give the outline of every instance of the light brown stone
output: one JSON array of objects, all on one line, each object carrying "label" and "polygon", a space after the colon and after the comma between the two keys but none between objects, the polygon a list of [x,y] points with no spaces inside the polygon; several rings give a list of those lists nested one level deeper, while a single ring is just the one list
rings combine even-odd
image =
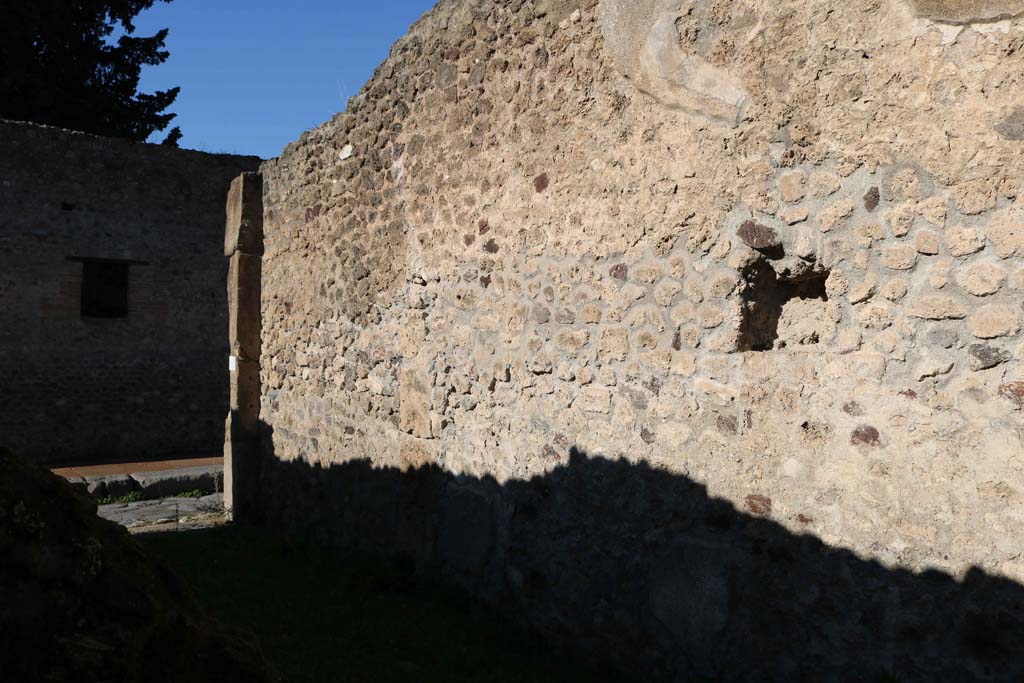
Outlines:
[{"label": "light brown stone", "polygon": [[975,337],[987,339],[1014,334],[1020,329],[1020,314],[1018,310],[1008,305],[1002,304],[989,304],[982,306],[972,313],[968,319],[968,328]]},{"label": "light brown stone", "polygon": [[228,334],[230,354],[242,360],[258,361],[260,356],[262,319],[261,304],[261,256],[236,251],[229,260],[228,277]]},{"label": "light brown stone", "polygon": [[915,248],[918,253],[925,255],[935,255],[939,253],[940,243],[939,237],[936,233],[929,231],[919,231],[915,237]]},{"label": "light brown stone", "polygon": [[911,300],[907,307],[907,315],[911,317],[931,320],[954,319],[963,319],[966,315],[966,309],[959,301],[948,296],[936,295],[926,295]]},{"label": "light brown stone", "polygon": [[1005,259],[1016,257],[1024,257],[1024,216],[1020,210],[1013,211],[1007,210],[995,215],[987,229],[987,237],[992,242],[999,257]]},{"label": "light brown stone", "polygon": [[985,236],[975,228],[954,227],[946,232],[946,241],[949,252],[952,256],[965,256],[975,253],[984,249],[985,243]]},{"label": "light brown stone", "polygon": [[996,293],[1002,286],[1006,279],[1006,270],[998,264],[990,263],[975,263],[957,272],[956,279],[959,286],[966,291],[976,296],[986,296]]},{"label": "light brown stone", "polygon": [[432,434],[430,415],[431,397],[431,382],[429,374],[421,369],[404,369],[400,374],[399,397],[399,427],[403,432],[419,438],[430,438]]},{"label": "light brown stone", "polygon": [[889,247],[883,252],[883,261],[886,267],[893,270],[909,270],[913,268],[917,259],[917,254],[915,249],[910,245],[904,245],[902,244]]},{"label": "light brown stone", "polygon": [[793,203],[803,199],[807,192],[806,183],[806,175],[800,171],[795,171],[782,174],[779,178],[778,184],[781,196],[784,202]]},{"label": "light brown stone", "polygon": [[891,301],[899,301],[907,294],[908,290],[906,282],[899,278],[891,278],[881,288],[880,292],[883,297]]},{"label": "light brown stone", "polygon": [[608,328],[602,330],[598,339],[597,346],[597,356],[599,361],[603,362],[624,360],[629,352],[630,347],[628,330],[624,328]]},{"label": "light brown stone", "polygon": [[822,232],[828,232],[835,228],[853,213],[855,206],[851,200],[847,199],[842,199],[826,207],[819,212],[817,216],[818,226]]},{"label": "light brown stone", "polygon": [[581,389],[574,404],[581,410],[594,413],[605,414],[610,413],[611,399],[611,392],[606,388],[602,386],[590,385]]}]

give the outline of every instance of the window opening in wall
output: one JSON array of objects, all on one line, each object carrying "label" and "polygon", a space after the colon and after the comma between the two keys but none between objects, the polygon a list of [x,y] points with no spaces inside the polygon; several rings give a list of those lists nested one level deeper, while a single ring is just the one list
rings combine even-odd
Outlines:
[{"label": "window opening in wall", "polygon": [[[767,261],[761,260],[743,270],[743,281],[741,294],[742,304],[742,317],[739,346],[740,351],[765,351],[784,347],[787,343],[779,338],[779,324],[791,302],[814,300],[827,302],[826,280],[830,274],[826,271],[816,271],[790,279],[780,277]],[[817,336],[813,334],[801,343],[817,343]]]},{"label": "window opening in wall", "polygon": [[81,316],[87,318],[125,318],[128,314],[129,262],[123,262],[82,259],[81,299]]}]

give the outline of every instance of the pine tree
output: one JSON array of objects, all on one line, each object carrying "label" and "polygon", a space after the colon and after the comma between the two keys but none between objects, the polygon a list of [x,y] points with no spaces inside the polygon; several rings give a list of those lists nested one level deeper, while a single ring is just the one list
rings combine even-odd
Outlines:
[{"label": "pine tree", "polygon": [[[176,114],[163,112],[175,101],[180,89],[176,87],[150,94],[137,92],[142,66],[164,63],[169,54],[164,48],[168,30],[164,29],[149,37],[135,37],[133,19],[143,10],[162,0],[0,0],[0,118],[37,122],[106,136],[145,140],[155,131],[163,131]],[[107,41],[119,25],[124,33],[114,44]],[[176,144],[181,132],[172,132],[167,143]]]}]

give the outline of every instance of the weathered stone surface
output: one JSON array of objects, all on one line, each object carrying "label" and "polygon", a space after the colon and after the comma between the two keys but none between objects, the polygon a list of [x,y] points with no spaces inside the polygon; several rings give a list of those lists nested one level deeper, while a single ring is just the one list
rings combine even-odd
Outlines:
[{"label": "weathered stone surface", "polygon": [[920,16],[938,21],[960,24],[981,23],[1016,17],[1024,12],[1024,4],[1017,0],[907,0],[915,12]]},{"label": "weathered stone surface", "polygon": [[94,499],[117,498],[127,495],[133,491],[138,490],[138,483],[130,476],[126,474],[112,474],[110,475],[88,476],[83,478],[88,492]]},{"label": "weathered stone surface", "polygon": [[[892,676],[967,681],[980,661],[964,651],[951,596],[970,567],[998,567],[1024,552],[1013,526],[1024,501],[1002,491],[1024,489],[1013,466],[1023,445],[1001,386],[1020,377],[1020,331],[984,343],[1015,355],[990,369],[973,370],[969,318],[983,305],[1018,306],[1020,256],[1000,257],[990,233],[998,213],[1016,206],[1024,156],[992,127],[1020,100],[1013,86],[1024,67],[1017,23],[958,30],[913,17],[905,3],[646,2],[610,5],[581,1],[550,11],[538,3],[442,3],[414,27],[350,108],[264,164],[267,246],[264,264],[263,418],[272,432],[259,488],[271,522],[373,549],[400,548],[426,567],[440,564],[478,596],[498,603],[543,632],[649,680],[877,680],[872,663],[898,642]],[[452,550],[438,561],[439,512],[451,481],[489,498],[477,515],[493,526],[463,566]],[[831,566],[825,581],[801,559],[817,544],[863,564]],[[717,575],[728,587],[696,615],[703,572]],[[408,368],[424,368],[426,388],[412,401],[398,388]],[[983,267],[997,262],[1007,273],[999,288],[979,284]],[[430,443],[419,471],[403,443]],[[730,103],[730,78],[747,94],[742,112]],[[358,153],[338,164],[341,145],[353,144]],[[705,83],[692,80],[705,64],[715,70]],[[551,184],[540,194],[534,182],[543,173]]]},{"label": "weathered stone surface", "polygon": [[737,230],[737,235],[745,244],[753,249],[760,250],[767,250],[778,249],[782,244],[779,234],[771,227],[749,220],[742,223]]},{"label": "weathered stone surface", "polygon": [[1014,403],[1019,407],[1024,408],[1024,381],[1012,381],[1000,386],[998,391],[999,395],[1009,400]]},{"label": "weathered stone surface", "polygon": [[878,207],[880,200],[880,193],[878,187],[871,187],[864,196],[864,208],[869,211],[873,211]]},{"label": "weathered stone surface", "polygon": [[966,308],[957,300],[943,295],[925,295],[912,300],[907,308],[907,315],[911,317],[932,320],[955,319],[964,318],[967,313]]},{"label": "weathered stone surface", "polygon": [[875,427],[868,425],[861,425],[852,431],[850,439],[851,444],[855,445],[880,446],[880,436],[879,431]]},{"label": "weathered stone surface", "polygon": [[1006,279],[1006,270],[998,264],[988,263],[977,263],[957,272],[956,279],[960,287],[971,294],[981,297],[991,295],[999,291]]},{"label": "weathered stone surface", "polygon": [[1005,259],[1013,257],[1024,257],[1024,212],[1017,210],[1008,210],[1000,212],[994,216],[987,230],[988,239],[992,242],[999,257]]},{"label": "weathered stone surface", "polygon": [[262,177],[256,173],[243,173],[232,181],[227,198],[224,255],[231,256],[237,252],[259,255],[263,252]]},{"label": "weathered stone surface", "polygon": [[432,383],[427,373],[418,369],[407,369],[402,371],[399,392],[400,419],[399,426],[404,432],[420,438],[430,438],[432,434],[430,416],[431,396],[430,392]]},{"label": "weathered stone surface", "polygon": [[582,389],[579,394],[578,403],[580,409],[587,412],[600,413],[605,414],[609,412],[611,399],[611,394],[609,390],[603,387],[593,386],[589,386]]},{"label": "weathered stone surface", "polygon": [[971,368],[977,371],[991,368],[1011,360],[1014,355],[1005,349],[984,344],[973,344],[968,347],[970,355],[970,360]]},{"label": "weathered stone surface", "polygon": [[229,258],[228,281],[228,333],[230,353],[241,361],[258,361],[260,356],[261,312],[261,257],[242,252],[236,252]]},{"label": "weathered stone surface", "polygon": [[223,491],[224,487],[223,477],[224,468],[220,466],[200,466],[168,470],[152,471],[133,473],[130,477],[137,482],[139,490],[148,498],[162,498],[195,491],[201,491],[205,493],[213,493]]},{"label": "weathered stone surface", "polygon": [[915,248],[918,253],[925,255],[935,255],[939,253],[940,247],[939,237],[936,233],[929,231],[920,231],[915,238]]},{"label": "weathered stone surface", "polygon": [[229,372],[229,409],[231,417],[230,428],[227,436],[243,436],[248,439],[257,436],[259,431],[260,401],[262,387],[259,364],[254,361],[238,361],[233,371]]},{"label": "weathered stone surface", "polygon": [[1024,108],[1016,107],[995,125],[995,129],[1000,135],[1009,140],[1019,141],[1024,139]]},{"label": "weathered stone surface", "polygon": [[950,254],[957,257],[966,256],[982,250],[985,246],[985,238],[984,234],[973,228],[956,227],[947,231],[946,236],[946,241]]},{"label": "weathered stone surface", "polygon": [[636,87],[654,97],[666,106],[680,109],[734,125],[738,123],[748,106],[749,96],[740,79],[726,69],[713,64],[698,54],[683,49],[688,25],[697,28],[704,20],[703,7],[696,5],[696,12],[682,11],[678,4],[662,0],[642,0],[638,2],[625,2],[618,0],[607,0],[599,4],[602,31],[609,50],[620,72],[635,83]]},{"label": "weathered stone surface", "polygon": [[1003,304],[986,304],[973,312],[968,319],[968,327],[974,336],[985,339],[1000,337],[1017,333],[1020,328],[1020,313],[1016,308]]},{"label": "weathered stone surface", "polygon": [[910,245],[896,245],[889,248],[884,252],[883,257],[884,262],[887,267],[894,270],[909,270],[913,268],[916,262],[917,254],[914,248]]},{"label": "weathered stone surface", "polygon": [[806,187],[807,180],[806,175],[801,171],[796,171],[783,174],[779,177],[778,183],[781,196],[784,201],[789,203],[796,202],[804,198],[807,192]]}]

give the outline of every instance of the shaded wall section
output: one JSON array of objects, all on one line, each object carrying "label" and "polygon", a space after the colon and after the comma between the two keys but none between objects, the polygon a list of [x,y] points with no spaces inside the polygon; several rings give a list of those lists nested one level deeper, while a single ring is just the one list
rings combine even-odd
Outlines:
[{"label": "shaded wall section", "polygon": [[295,440],[265,425],[263,520],[309,542],[340,545],[362,553],[403,559],[405,566],[452,581],[508,617],[590,662],[605,665],[609,681],[842,681],[846,682],[1017,681],[1024,675],[1024,586],[974,566],[959,576],[936,570],[915,572],[828,545],[812,533],[794,533],[774,520],[768,499],[755,500],[754,512],[739,510],[690,478],[648,465],[584,452],[571,445],[558,448],[563,462],[546,474],[501,483],[489,476],[458,476],[432,464],[413,469],[381,468],[364,459],[321,466],[278,458],[274,445]]},{"label": "shaded wall section", "polygon": [[226,263],[223,254],[224,198],[233,177],[260,164],[257,157],[217,155],[97,137],[29,124],[0,122],[0,371],[4,388],[0,404],[0,442],[27,456],[48,463],[165,455],[181,452],[219,452],[228,401]]}]

